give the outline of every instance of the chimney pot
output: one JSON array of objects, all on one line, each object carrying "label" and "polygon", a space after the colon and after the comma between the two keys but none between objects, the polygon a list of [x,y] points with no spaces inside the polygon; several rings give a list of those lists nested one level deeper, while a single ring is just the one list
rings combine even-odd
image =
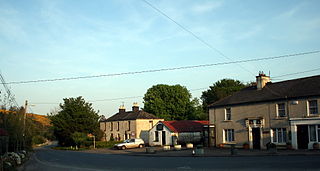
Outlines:
[{"label": "chimney pot", "polygon": [[139,106],[137,102],[134,102],[132,108],[133,113],[134,112],[138,112],[139,110]]},{"label": "chimney pot", "polygon": [[124,105],[121,105],[119,108],[119,113],[124,113],[125,112],[125,108]]},{"label": "chimney pot", "polygon": [[269,81],[270,83],[270,76],[266,76],[262,71],[260,71],[258,76],[256,76],[256,78],[257,90],[261,90]]}]

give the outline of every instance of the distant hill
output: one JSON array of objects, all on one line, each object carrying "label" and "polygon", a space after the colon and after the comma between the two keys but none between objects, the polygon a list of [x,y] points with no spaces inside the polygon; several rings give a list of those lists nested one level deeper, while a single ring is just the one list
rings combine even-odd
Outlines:
[{"label": "distant hill", "polygon": [[[51,126],[50,121],[50,120],[47,116],[43,115],[28,113],[27,112],[27,117],[29,117],[36,121],[40,123],[44,126]],[[11,112],[11,111],[0,109],[0,112],[3,113],[7,114]]]},{"label": "distant hill", "polygon": [[50,121],[50,120],[47,116],[36,114],[34,114],[28,113],[27,116],[32,118],[36,121],[40,123],[45,126],[51,126]]}]

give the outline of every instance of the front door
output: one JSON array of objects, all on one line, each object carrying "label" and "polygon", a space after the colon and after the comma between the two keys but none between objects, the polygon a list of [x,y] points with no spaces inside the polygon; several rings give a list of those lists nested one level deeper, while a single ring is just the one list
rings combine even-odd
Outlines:
[{"label": "front door", "polygon": [[260,132],[260,128],[252,128],[253,145],[253,149],[260,149],[260,143],[261,137]]},{"label": "front door", "polygon": [[297,128],[297,137],[298,149],[307,149],[308,147],[309,140],[308,133],[308,125],[298,125]]},{"label": "front door", "polygon": [[162,131],[162,145],[166,145],[166,132],[164,131]]}]

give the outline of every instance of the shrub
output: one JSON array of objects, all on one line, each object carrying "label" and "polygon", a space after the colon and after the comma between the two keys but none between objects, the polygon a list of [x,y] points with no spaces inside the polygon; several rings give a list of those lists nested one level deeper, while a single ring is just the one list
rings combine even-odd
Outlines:
[{"label": "shrub", "polygon": [[32,144],[37,145],[38,144],[42,144],[46,142],[45,138],[43,136],[37,135],[35,136],[33,136],[32,139]]}]

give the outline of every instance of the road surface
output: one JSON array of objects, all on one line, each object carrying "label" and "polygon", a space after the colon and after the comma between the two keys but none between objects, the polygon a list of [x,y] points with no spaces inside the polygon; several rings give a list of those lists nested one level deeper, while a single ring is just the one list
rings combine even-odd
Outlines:
[{"label": "road surface", "polygon": [[110,154],[99,154],[82,152],[55,150],[53,150],[48,147],[44,147],[36,150],[31,160],[26,163],[22,170],[29,171],[54,171],[58,170],[65,171],[97,171],[104,170],[108,171],[119,170],[165,170],[320,170],[320,156],[275,156],[239,157],[161,157],[139,156],[134,156]]}]

